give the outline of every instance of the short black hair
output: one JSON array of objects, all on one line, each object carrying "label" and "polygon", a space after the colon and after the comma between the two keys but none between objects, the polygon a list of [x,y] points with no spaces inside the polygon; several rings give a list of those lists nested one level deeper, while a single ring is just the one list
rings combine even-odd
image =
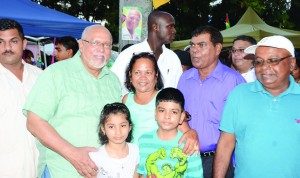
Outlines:
[{"label": "short black hair", "polygon": [[74,56],[77,53],[78,49],[79,49],[77,40],[74,37],[70,36],[62,36],[64,37],[57,38],[55,44],[55,45],[60,44],[62,44],[68,51],[68,49],[72,49],[73,53]]},{"label": "short black hair", "polygon": [[190,68],[193,67],[191,60],[190,53],[186,51],[182,51],[182,50],[177,49],[173,51],[175,52],[175,53],[178,57],[180,59],[181,65],[184,65],[190,67]]},{"label": "short black hair", "polygon": [[252,45],[258,44],[257,43],[256,39],[250,36],[244,35],[239,35],[241,36],[237,36],[233,41],[233,43],[238,40],[246,41],[250,43]]},{"label": "short black hair", "polygon": [[165,88],[160,91],[157,95],[156,100],[156,107],[158,106],[160,102],[173,102],[179,104],[183,112],[184,110],[184,106],[185,102],[184,97],[181,91],[175,88],[169,87],[170,88]]},{"label": "short black hair", "polygon": [[33,57],[34,56],[32,51],[28,49],[25,49],[23,52],[25,58],[28,58],[31,53]]},{"label": "short black hair", "polygon": [[[106,104],[103,109],[101,113],[100,120],[98,127],[98,136],[101,144],[107,144],[108,142],[108,138],[106,134],[105,135],[101,129],[101,126],[105,127],[104,126],[105,124],[110,115],[115,114],[120,114],[124,115],[124,116],[129,123],[129,125],[133,126],[130,114],[130,112],[126,105],[122,103],[115,102],[115,103],[110,104]],[[131,141],[133,137],[132,135],[133,127],[132,127],[126,139],[126,142],[130,142]]]},{"label": "short black hair", "polygon": [[22,27],[21,24],[16,21],[12,19],[5,18],[1,18],[3,19],[0,19],[0,31],[5,31],[11,29],[17,29],[18,32],[21,39],[23,40],[24,38],[24,32]]},{"label": "short black hair", "polygon": [[152,31],[152,25],[157,23],[158,21],[161,17],[165,18],[167,16],[171,16],[173,19],[173,17],[170,13],[163,11],[155,10],[151,12],[148,16],[147,27],[148,25],[148,33]]},{"label": "short black hair", "polygon": [[130,91],[131,91],[135,93],[136,89],[135,88],[130,80],[131,76],[131,73],[133,69],[133,67],[137,60],[141,59],[139,58],[144,58],[149,59],[152,63],[154,67],[155,74],[157,74],[157,82],[155,86],[155,88],[159,90],[163,88],[164,84],[163,83],[162,76],[160,71],[155,57],[154,54],[152,54],[148,52],[140,52],[142,53],[134,54],[133,55],[127,68],[125,74],[125,85],[129,92]]},{"label": "short black hair", "polygon": [[222,44],[223,44],[223,37],[220,31],[216,28],[212,26],[207,25],[205,26],[201,26],[197,28],[192,32],[191,36],[194,37],[195,37],[201,34],[206,34],[204,33],[210,34],[210,40],[213,44],[214,46],[219,43]]}]

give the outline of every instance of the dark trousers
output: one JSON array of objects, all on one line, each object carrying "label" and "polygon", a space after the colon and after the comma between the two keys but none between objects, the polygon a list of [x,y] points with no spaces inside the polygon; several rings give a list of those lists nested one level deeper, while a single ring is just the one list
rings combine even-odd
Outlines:
[{"label": "dark trousers", "polygon": [[[212,178],[213,176],[213,164],[214,156],[208,156],[206,157],[201,157],[202,161],[203,171],[204,178]],[[234,168],[232,162],[230,162],[226,175],[226,178],[233,178],[234,176]]]}]

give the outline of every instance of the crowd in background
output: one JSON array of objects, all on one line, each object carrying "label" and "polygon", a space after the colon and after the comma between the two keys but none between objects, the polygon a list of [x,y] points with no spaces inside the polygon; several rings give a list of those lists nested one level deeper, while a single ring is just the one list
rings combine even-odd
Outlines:
[{"label": "crowd in background", "polygon": [[227,60],[221,60],[223,37],[219,30],[211,26],[200,26],[191,33],[190,44],[183,50],[170,50],[165,46],[174,40],[176,33],[174,16],[162,11],[152,11],[148,17],[148,36],[144,41],[125,47],[115,60],[111,60],[112,46],[112,35],[108,29],[100,25],[92,25],[85,28],[79,41],[70,36],[56,38],[54,55],[57,62],[42,71],[32,52],[26,48],[27,41],[21,25],[13,19],[0,19],[0,177],[28,178],[39,177],[46,178],[87,177],[188,177],[203,178],[284,177],[300,177],[300,172],[298,168],[300,143],[300,113],[298,108],[300,103],[300,65],[293,45],[290,40],[282,36],[272,36],[266,37],[257,42],[253,37],[242,35],[233,40],[229,55]]}]

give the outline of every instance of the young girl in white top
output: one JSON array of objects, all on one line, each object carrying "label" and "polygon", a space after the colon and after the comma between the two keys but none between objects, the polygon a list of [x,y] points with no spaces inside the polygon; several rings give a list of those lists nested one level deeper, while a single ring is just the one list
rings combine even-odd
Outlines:
[{"label": "young girl in white top", "polygon": [[124,104],[120,103],[106,104],[101,112],[98,135],[102,145],[97,152],[90,152],[89,154],[92,160],[94,161],[98,168],[98,173],[97,178],[126,178],[139,177],[136,173],[136,169],[138,165],[139,161],[139,151],[137,145],[130,143],[132,136],[132,122],[130,116],[129,110]]}]

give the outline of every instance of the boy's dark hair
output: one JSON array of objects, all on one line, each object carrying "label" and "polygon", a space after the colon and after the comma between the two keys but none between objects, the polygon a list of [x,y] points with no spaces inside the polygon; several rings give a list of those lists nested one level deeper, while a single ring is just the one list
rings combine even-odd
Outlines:
[{"label": "boy's dark hair", "polygon": [[11,29],[17,29],[18,32],[21,39],[23,40],[24,38],[24,34],[22,26],[16,21],[11,19],[6,18],[2,18],[1,20],[0,18],[0,31],[5,31]]},{"label": "boy's dark hair", "polygon": [[[124,116],[131,126],[133,125],[131,119],[130,113],[128,108],[122,103],[118,103],[117,102],[110,104],[106,104],[103,109],[101,113],[100,120],[100,122],[98,126],[98,136],[101,144],[107,144],[108,142],[108,138],[106,134],[105,135],[101,129],[101,126],[105,127],[104,126],[111,114],[120,114],[124,115]],[[133,127],[132,127],[129,133],[127,139],[126,137],[126,142],[130,142],[132,139],[132,135]]]},{"label": "boy's dark hair", "polygon": [[239,35],[241,36],[237,36],[233,41],[233,43],[238,40],[246,41],[250,43],[252,45],[258,44],[257,43],[257,41],[255,40],[256,39],[250,36],[244,35]]},{"label": "boy's dark hair", "polygon": [[78,49],[79,49],[77,40],[74,37],[70,36],[62,36],[64,37],[57,38],[55,44],[55,45],[60,44],[62,44],[68,51],[68,49],[72,49],[73,53],[74,56],[77,53]]},{"label": "boy's dark hair", "polygon": [[179,104],[183,112],[184,110],[184,103],[185,105],[184,97],[181,91],[175,88],[168,87],[170,88],[165,88],[160,91],[157,95],[156,100],[156,107],[158,106],[160,102],[173,102]]},{"label": "boy's dark hair", "polygon": [[206,34],[210,34],[210,40],[214,46],[219,43],[222,44],[223,44],[223,37],[221,33],[217,28],[207,25],[208,26],[201,26],[197,28],[193,31],[191,35],[193,36],[191,37],[199,36],[197,35],[208,33]]},{"label": "boy's dark hair", "polygon": [[125,74],[125,85],[129,92],[130,91],[134,92],[136,91],[131,81],[130,82],[131,74],[133,67],[137,60],[138,60],[141,58],[146,58],[150,60],[153,63],[155,74],[157,74],[157,81],[155,87],[155,88],[159,90],[163,88],[163,82],[161,73],[158,67],[158,65],[155,57],[154,54],[147,52],[140,52],[142,53],[134,54],[133,55],[127,68]]}]

